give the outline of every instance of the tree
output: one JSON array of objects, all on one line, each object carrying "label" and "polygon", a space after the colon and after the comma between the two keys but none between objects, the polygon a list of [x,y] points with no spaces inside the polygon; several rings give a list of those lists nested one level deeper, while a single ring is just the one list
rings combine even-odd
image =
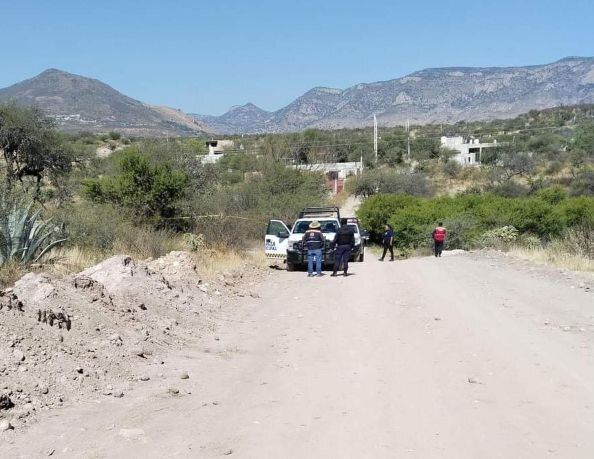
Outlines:
[{"label": "tree", "polygon": [[138,217],[149,217],[171,218],[175,217],[175,204],[183,195],[189,182],[186,174],[182,171],[172,169],[170,165],[164,164],[153,164],[138,151],[130,149],[121,153],[117,163],[119,173],[114,176],[83,180],[84,196],[93,201],[104,203],[112,203],[125,208],[131,209]]},{"label": "tree", "polygon": [[5,175],[7,188],[12,189],[17,180],[23,182],[24,177],[31,177],[35,179],[36,185],[35,194],[38,195],[43,177],[62,175],[69,171],[71,166],[71,156],[64,147],[54,128],[52,121],[45,117],[37,108],[23,108],[12,105],[0,105],[0,149],[3,155],[6,167]]}]

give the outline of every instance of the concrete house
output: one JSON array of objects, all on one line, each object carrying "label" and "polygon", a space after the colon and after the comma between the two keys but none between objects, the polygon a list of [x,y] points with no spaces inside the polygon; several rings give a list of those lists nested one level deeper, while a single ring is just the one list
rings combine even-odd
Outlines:
[{"label": "concrete house", "polygon": [[208,148],[208,155],[204,155],[202,158],[202,163],[205,164],[210,163],[208,164],[216,163],[223,155],[225,150],[233,150],[235,145],[233,140],[210,140],[205,142]]},{"label": "concrete house", "polygon": [[442,136],[441,141],[442,146],[459,152],[451,158],[457,161],[464,166],[475,166],[480,165],[482,153],[484,149],[498,146],[496,139],[491,143],[482,143],[477,139],[473,138],[466,140],[461,136],[450,137]]}]

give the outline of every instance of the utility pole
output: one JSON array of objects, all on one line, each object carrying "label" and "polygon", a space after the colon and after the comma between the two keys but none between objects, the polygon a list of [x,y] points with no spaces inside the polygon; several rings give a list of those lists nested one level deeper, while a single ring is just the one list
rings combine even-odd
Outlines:
[{"label": "utility pole", "polygon": [[375,114],[373,115],[374,125],[374,151],[375,161],[377,164],[378,158],[378,142],[377,123],[377,119]]}]

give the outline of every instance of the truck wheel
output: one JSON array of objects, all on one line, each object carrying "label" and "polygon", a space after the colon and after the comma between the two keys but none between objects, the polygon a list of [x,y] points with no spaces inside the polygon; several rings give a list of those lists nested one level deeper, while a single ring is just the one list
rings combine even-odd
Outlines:
[{"label": "truck wheel", "polygon": [[291,272],[295,271],[295,265],[292,263],[287,262],[287,263],[286,267],[287,271]]},{"label": "truck wheel", "polygon": [[358,259],[359,262],[363,262],[364,260],[364,251],[362,251],[359,256]]}]

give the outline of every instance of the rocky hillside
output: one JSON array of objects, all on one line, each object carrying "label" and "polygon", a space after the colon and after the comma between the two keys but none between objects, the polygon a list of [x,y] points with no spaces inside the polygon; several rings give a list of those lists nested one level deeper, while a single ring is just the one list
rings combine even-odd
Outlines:
[{"label": "rocky hillside", "polygon": [[271,117],[272,113],[264,110],[251,103],[240,106],[234,106],[227,112],[220,116],[213,116],[193,114],[191,116],[207,125],[214,132],[234,133],[255,132],[266,132],[265,128],[267,120]]},{"label": "rocky hillside", "polygon": [[215,131],[232,133],[283,132],[297,131],[309,127],[328,128],[353,128],[371,125],[374,112],[382,126],[391,126],[405,123],[408,118],[414,123],[449,122],[510,118],[534,109],[594,102],[594,58],[571,57],[550,64],[534,66],[501,68],[442,68],[422,70],[401,78],[387,81],[357,85],[344,90],[327,88],[314,88],[279,110],[270,114],[262,110],[242,110],[247,106],[236,108],[219,117],[203,118]]},{"label": "rocky hillside", "polygon": [[115,130],[134,135],[187,135],[205,131],[205,126],[197,120],[179,111],[162,107],[152,107],[119,92],[98,80],[64,72],[56,69],[49,69],[35,77],[0,90],[0,102],[12,102],[24,106],[37,106],[55,119],[61,129],[68,131],[78,131],[83,130],[97,132]]}]

